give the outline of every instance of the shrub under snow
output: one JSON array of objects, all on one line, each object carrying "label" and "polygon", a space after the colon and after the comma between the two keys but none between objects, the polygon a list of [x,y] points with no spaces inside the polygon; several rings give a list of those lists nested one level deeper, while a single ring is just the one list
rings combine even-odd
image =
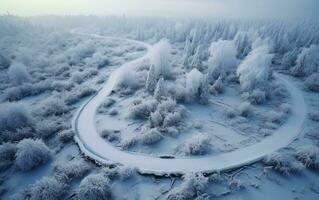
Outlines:
[{"label": "shrub under snow", "polygon": [[210,137],[206,136],[208,135],[196,134],[198,135],[194,135],[186,141],[185,145],[184,143],[180,150],[185,154],[188,155],[202,155],[206,154],[211,150],[210,147]]},{"label": "shrub under snow", "polygon": [[177,200],[198,199],[202,199],[199,197],[202,197],[207,196],[203,199],[209,199],[208,196],[209,197],[205,192],[207,188],[209,180],[209,179],[202,174],[200,173],[190,173],[183,176],[183,181],[180,186],[171,191],[168,195],[167,199],[170,200]]},{"label": "shrub under snow", "polygon": [[32,127],[34,122],[33,118],[28,110],[24,104],[14,103],[2,103],[4,104],[0,104],[0,131],[9,130],[15,130],[21,128],[28,127]]},{"label": "shrub under snow", "polygon": [[19,100],[25,97],[32,96],[40,94],[44,92],[52,89],[51,83],[48,81],[40,81],[42,82],[32,83],[25,83],[22,85],[17,86],[8,88],[5,93],[5,98],[6,100],[15,101]]},{"label": "shrub under snow", "polygon": [[130,179],[136,172],[136,169],[131,167],[123,166],[118,166],[116,169],[116,174],[119,179],[123,181]]},{"label": "shrub under snow", "polygon": [[17,150],[15,163],[17,167],[23,171],[27,171],[47,162],[51,157],[51,152],[49,148],[40,140],[24,139],[17,144]]},{"label": "shrub under snow", "polygon": [[[308,89],[315,92],[319,92],[319,73],[315,73],[313,74],[306,78],[308,79],[305,80],[305,84]],[[319,65],[318,66],[319,68]]]},{"label": "shrub under snow", "polygon": [[75,47],[70,48],[66,53],[67,53],[69,60],[69,64],[73,65],[83,61],[86,58],[93,55],[96,50],[95,47],[94,42],[91,40],[86,40],[85,42],[81,42]]},{"label": "shrub under snow", "polygon": [[108,141],[113,142],[111,141],[116,141],[120,140],[121,134],[122,133],[118,130],[111,130],[105,129],[107,130],[104,130],[100,133],[101,137],[106,138]]},{"label": "shrub under snow", "polygon": [[54,178],[50,177],[44,177],[33,184],[22,193],[22,199],[35,200],[60,200],[66,193],[66,186],[63,184],[59,182]]},{"label": "shrub under snow", "polygon": [[314,146],[305,146],[303,147],[298,148],[296,154],[296,158],[300,161],[307,167],[314,168],[312,169],[319,170],[319,148]]},{"label": "shrub under snow", "polygon": [[59,140],[64,143],[67,143],[72,141],[74,137],[74,133],[73,130],[62,130],[64,131],[60,131],[58,134]]},{"label": "shrub under snow", "polygon": [[308,114],[310,119],[314,121],[318,121],[319,123],[319,111],[315,111],[311,112]]},{"label": "shrub under snow", "polygon": [[63,121],[62,122],[63,118],[55,117],[56,118],[51,118],[42,120],[37,123],[37,133],[42,139],[46,139],[50,138],[53,134],[55,134],[60,131],[64,129],[68,128],[67,121]]},{"label": "shrub under snow", "polygon": [[79,101],[83,98],[91,95],[95,93],[96,91],[97,90],[87,87],[81,87],[76,89],[71,93],[69,95],[65,100],[65,102],[67,105],[71,105],[74,104]]},{"label": "shrub under snow", "polygon": [[293,173],[296,173],[302,170],[303,168],[303,166],[300,162],[296,161],[292,155],[281,153],[274,153],[270,155],[263,159],[263,163],[267,166],[269,166],[273,168],[275,170],[285,175],[289,175]]},{"label": "shrub under snow", "polygon": [[149,117],[151,113],[151,112],[155,111],[157,105],[157,101],[155,100],[136,100],[132,105],[130,108],[130,114],[128,115],[134,119],[145,119]]},{"label": "shrub under snow", "polygon": [[16,142],[21,140],[25,138],[32,138],[36,136],[36,134],[34,130],[29,127],[23,127],[25,128],[20,128],[13,130],[6,130],[1,132],[0,137],[0,143],[7,142]]},{"label": "shrub under snow", "polygon": [[[244,92],[242,95],[243,98],[247,100],[253,104],[259,104],[264,103],[267,97],[266,91],[262,90],[258,88],[256,89],[255,89],[250,92]],[[273,95],[275,92],[276,91],[273,91]]]},{"label": "shrub under snow", "polygon": [[285,53],[282,58],[281,63],[281,67],[284,69],[289,69],[293,66],[294,66],[297,59],[298,53],[298,49],[296,48],[291,51]]},{"label": "shrub under snow", "polygon": [[140,135],[142,143],[148,145],[154,144],[160,141],[162,138],[161,133],[155,128],[151,128],[153,129],[148,129],[142,132],[141,137]]},{"label": "shrub under snow", "polygon": [[78,200],[106,200],[111,199],[111,191],[110,186],[109,179],[103,176],[103,174],[94,174],[86,177],[82,180],[76,192]]},{"label": "shrub under snow", "polygon": [[10,166],[11,166],[15,158],[16,149],[16,145],[11,143],[3,143],[5,144],[0,145],[0,153],[1,157],[0,162],[0,172],[6,169]]},{"label": "shrub under snow", "polygon": [[56,178],[56,179],[65,183],[69,183],[75,179],[83,177],[86,173],[88,173],[90,169],[90,165],[89,165],[85,162],[82,160],[75,160],[65,163],[61,163],[54,168],[54,175]]},{"label": "shrub under snow", "polygon": [[19,85],[23,84],[25,82],[29,82],[31,80],[31,76],[30,75],[26,69],[26,68],[23,64],[19,63],[12,63],[10,67],[8,73],[9,77],[14,84]]},{"label": "shrub under snow", "polygon": [[178,128],[186,114],[184,109],[182,106],[178,106],[175,101],[171,99],[166,99],[168,100],[163,101],[157,106],[156,111],[151,114],[150,122],[152,127],[158,127],[164,129],[168,129],[172,127]]},{"label": "shrub under snow", "polygon": [[66,113],[70,110],[69,106],[66,105],[61,96],[54,96],[46,99],[39,104],[37,106],[36,112],[37,114],[45,117],[55,115],[61,115]]},{"label": "shrub under snow", "polygon": [[244,102],[240,104],[237,109],[239,115],[245,117],[249,117],[251,115],[252,111],[251,104],[247,102]]}]

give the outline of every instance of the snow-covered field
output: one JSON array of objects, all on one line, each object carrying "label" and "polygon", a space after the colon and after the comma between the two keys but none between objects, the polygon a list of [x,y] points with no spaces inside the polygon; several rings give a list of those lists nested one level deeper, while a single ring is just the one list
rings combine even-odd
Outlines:
[{"label": "snow-covered field", "polygon": [[58,200],[63,199],[264,199],[319,199],[319,193],[319,33],[319,27],[315,22],[300,23],[265,21],[230,21],[192,19],[194,20],[142,17],[44,17],[20,18],[8,15],[0,18],[0,199]]}]

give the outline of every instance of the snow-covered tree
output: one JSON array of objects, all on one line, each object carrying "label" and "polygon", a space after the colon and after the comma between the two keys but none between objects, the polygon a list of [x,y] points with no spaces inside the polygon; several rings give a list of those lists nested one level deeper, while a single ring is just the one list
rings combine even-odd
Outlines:
[{"label": "snow-covered tree", "polygon": [[202,78],[199,89],[198,94],[199,92],[199,102],[202,104],[208,104],[210,95],[210,87],[208,75],[203,75]]},{"label": "snow-covered tree", "polygon": [[155,65],[151,65],[149,70],[147,78],[145,87],[148,92],[153,93],[156,87],[157,82],[158,78],[158,76],[155,70]]},{"label": "snow-covered tree", "polygon": [[157,83],[156,88],[154,92],[154,96],[156,99],[160,99],[161,97],[165,96],[164,84],[164,80],[162,76]]},{"label": "snow-covered tree", "polygon": [[190,33],[191,39],[191,54],[193,55],[195,53],[196,47],[200,45],[201,38],[202,34],[201,27],[197,27],[193,29],[192,29]]},{"label": "snow-covered tree", "polygon": [[38,166],[47,162],[51,157],[51,152],[49,148],[40,140],[24,139],[17,144],[17,150],[15,163],[17,167],[23,171],[28,171]]},{"label": "snow-covered tree", "polygon": [[76,195],[79,200],[110,200],[112,195],[111,194],[110,184],[110,180],[102,175],[104,174],[91,174],[93,175],[89,175],[82,180],[78,188],[77,187]]},{"label": "snow-covered tree", "polygon": [[189,72],[186,76],[186,83],[185,90],[186,100],[190,102],[196,100],[197,100],[202,104],[207,104],[209,100],[210,92],[210,88],[209,77],[208,75],[204,75],[195,68],[193,70]]},{"label": "snow-covered tree", "polygon": [[183,53],[182,61],[184,66],[188,67],[190,60],[191,55],[192,57],[192,42],[190,37],[187,37],[186,40]]},{"label": "snow-covered tree", "polygon": [[196,51],[193,57],[191,64],[192,68],[196,68],[200,69],[202,56],[203,51],[203,47],[204,46],[200,45],[196,48]]},{"label": "snow-covered tree", "polygon": [[311,45],[311,46],[307,48],[303,48],[301,52],[299,54],[296,61],[296,65],[292,68],[291,69],[291,73],[296,76],[305,76],[310,75],[313,73],[319,72],[319,45]]},{"label": "snow-covered tree", "polygon": [[222,93],[224,88],[223,83],[222,76],[219,76],[217,80],[216,80],[212,86],[212,89],[214,93]]},{"label": "snow-covered tree", "polygon": [[237,64],[237,60],[236,55],[237,53],[235,45],[233,41],[221,40],[212,43],[209,50],[210,50],[210,57],[208,61],[209,68],[208,70],[209,76],[211,80],[215,80],[220,76],[226,76],[228,72],[234,71]]},{"label": "snow-covered tree", "polygon": [[186,76],[186,89],[187,97],[188,101],[192,101],[193,100],[197,97],[199,89],[200,88],[203,77],[203,74],[195,68],[196,69],[192,69]]},{"label": "snow-covered tree", "polygon": [[162,126],[163,122],[165,116],[161,116],[163,115],[159,112],[161,111],[156,110],[155,112],[151,113],[150,119],[151,127],[158,127]]},{"label": "snow-covered tree", "polygon": [[295,66],[298,54],[298,49],[296,48],[291,51],[286,52],[283,56],[281,61],[281,65],[282,69],[289,69],[293,66]]},{"label": "snow-covered tree", "polygon": [[170,52],[171,54],[171,46],[168,40],[166,39],[162,39],[151,48],[150,53],[150,57],[151,65],[154,65],[155,69],[155,73],[157,76],[158,77],[163,76],[164,78],[165,79],[170,77],[171,75],[170,56],[171,58]]},{"label": "snow-covered tree", "polygon": [[234,39],[234,42],[237,49],[237,56],[239,59],[243,59],[246,55],[247,56],[251,49],[252,42],[249,33],[244,31],[238,31]]},{"label": "snow-covered tree", "polygon": [[24,65],[21,63],[14,62],[16,63],[12,63],[9,69],[8,73],[9,77],[14,84],[19,85],[20,85],[26,82],[30,82],[31,80],[31,76]]},{"label": "snow-covered tree", "polygon": [[271,70],[270,68],[271,62],[273,55],[269,53],[269,49],[268,45],[262,45],[258,47],[252,50],[252,51],[243,61],[239,66],[237,70],[237,74],[239,77],[239,79],[242,91],[245,92],[251,93],[253,90],[258,89],[262,91],[267,91],[268,85],[269,80],[271,76]]}]

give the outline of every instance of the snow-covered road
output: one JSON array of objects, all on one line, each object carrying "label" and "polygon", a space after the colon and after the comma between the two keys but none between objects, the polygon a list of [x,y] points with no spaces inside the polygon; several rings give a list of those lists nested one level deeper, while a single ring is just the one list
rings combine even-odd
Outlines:
[{"label": "snow-covered road", "polygon": [[[294,86],[287,76],[275,73],[275,78],[279,80],[285,85],[291,96],[291,114],[287,121],[270,136],[267,137],[259,143],[229,152],[217,155],[193,158],[185,158],[165,159],[148,155],[133,153],[122,151],[100,137],[99,133],[97,132],[95,120],[96,115],[96,111],[99,106],[111,92],[116,84],[117,78],[121,71],[135,66],[147,58],[147,53],[146,55],[123,65],[114,71],[110,76],[106,84],[100,89],[98,93],[89,99],[79,110],[76,114],[73,121],[73,127],[76,134],[75,139],[81,150],[84,154],[100,163],[109,165],[112,164],[119,164],[134,167],[141,173],[161,175],[172,174],[183,174],[187,172],[205,172],[220,171],[238,167],[252,163],[261,159],[265,156],[277,150],[290,144],[293,140],[297,138],[302,128],[304,120],[306,117],[306,107],[303,95],[299,89]],[[150,46],[145,43],[133,40],[126,40],[138,44],[142,44],[149,50]],[[105,38],[109,39],[112,37],[107,37],[89,34],[92,37]]]}]

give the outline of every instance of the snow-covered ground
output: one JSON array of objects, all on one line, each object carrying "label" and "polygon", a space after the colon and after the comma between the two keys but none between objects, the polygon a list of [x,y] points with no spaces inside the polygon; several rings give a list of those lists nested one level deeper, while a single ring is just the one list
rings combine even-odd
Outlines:
[{"label": "snow-covered ground", "polygon": [[212,21],[169,19],[109,17],[103,19],[96,17],[67,17],[19,18],[11,16],[1,16],[0,23],[0,199],[58,200],[63,199],[266,199],[318,199],[319,139],[318,129],[319,113],[319,60],[317,24],[306,24],[285,25],[276,22]]}]

